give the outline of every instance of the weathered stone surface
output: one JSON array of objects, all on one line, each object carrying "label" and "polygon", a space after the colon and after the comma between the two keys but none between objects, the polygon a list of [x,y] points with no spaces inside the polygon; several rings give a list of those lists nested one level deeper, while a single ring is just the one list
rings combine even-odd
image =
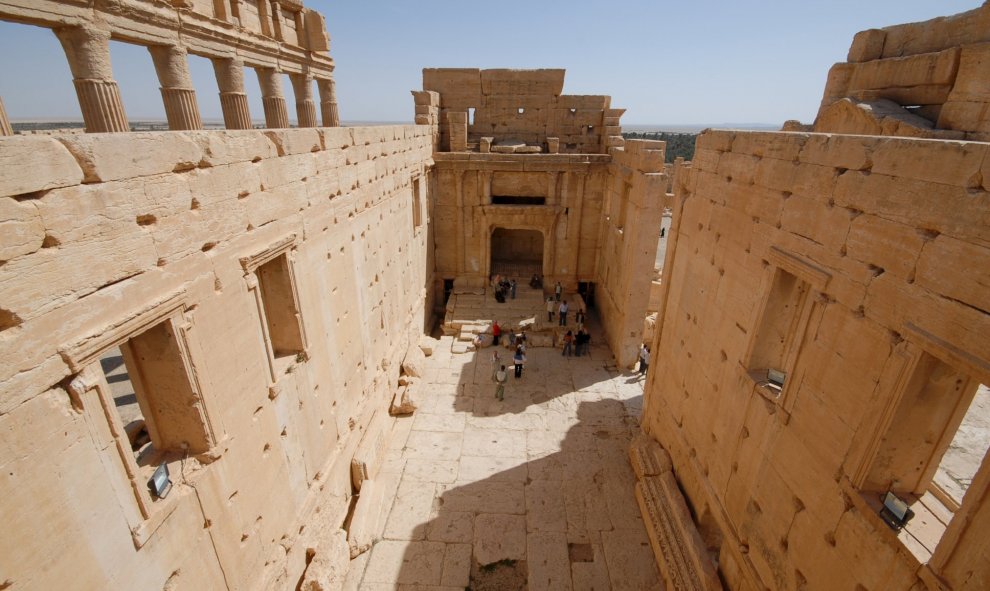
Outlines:
[{"label": "weathered stone surface", "polygon": [[78,184],[83,180],[83,171],[73,156],[62,143],[52,138],[24,136],[4,138],[0,144],[0,167],[4,172],[0,177],[0,198]]},{"label": "weathered stone surface", "polygon": [[405,375],[417,378],[423,378],[423,364],[425,357],[424,352],[418,347],[414,347],[409,349],[405,358],[402,363],[402,370]]},{"label": "weathered stone surface", "polygon": [[347,542],[349,549],[349,558],[352,559],[370,549],[377,542],[382,539],[385,515],[391,499],[386,498],[386,487],[374,480],[369,479],[364,481],[361,494],[359,495],[347,534]]},{"label": "weathered stone surface", "polygon": [[391,428],[392,422],[385,413],[376,412],[366,428],[359,444],[351,461],[351,478],[353,487],[357,491],[361,491],[363,481],[376,477],[383,461],[388,444],[388,439]]},{"label": "weathered stone surface", "polygon": [[404,416],[412,414],[417,410],[418,406],[412,394],[413,390],[413,386],[409,386],[401,387],[397,390],[389,407],[389,414],[393,416]]},{"label": "weathered stone surface", "polygon": [[114,134],[105,136],[79,135],[66,137],[63,142],[82,167],[86,182],[103,182],[170,172],[178,172],[198,167],[203,158],[203,148],[194,141],[194,135],[179,132],[159,133],[147,133]]},{"label": "weathered stone surface", "polygon": [[306,569],[300,589],[304,591],[331,591],[341,588],[347,576],[350,558],[347,540],[347,532],[339,530],[324,538],[314,551],[312,559]]},{"label": "weathered stone surface", "polygon": [[693,523],[689,512],[671,471],[658,476],[648,476],[641,478],[636,487],[636,496],[647,524],[647,530],[665,582],[671,589],[696,590],[718,590],[722,588],[706,549]]},{"label": "weathered stone surface", "polygon": [[647,476],[658,476],[671,471],[673,467],[670,455],[651,437],[645,434],[638,434],[631,443],[629,449],[630,462],[637,479],[642,479]]}]

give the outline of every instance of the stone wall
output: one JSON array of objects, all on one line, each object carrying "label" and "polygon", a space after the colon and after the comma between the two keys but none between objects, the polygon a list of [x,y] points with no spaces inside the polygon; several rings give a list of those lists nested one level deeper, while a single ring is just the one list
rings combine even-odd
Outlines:
[{"label": "stone wall", "polygon": [[[990,76],[990,3],[961,14],[926,21],[863,31],[856,35],[849,50],[847,62],[834,65],[830,71],[815,131],[885,135],[906,135],[990,141],[990,91],[987,81]],[[952,130],[958,134],[936,134],[931,130]]]},{"label": "stone wall", "polygon": [[[987,144],[896,138],[793,133],[708,131],[700,136],[691,168],[682,169],[677,181],[672,229],[664,269],[662,306],[645,398],[643,427],[672,453],[676,474],[704,538],[717,557],[722,579],[733,589],[972,589],[989,587],[990,463],[985,461],[932,554],[927,555],[903,532],[899,538],[877,515],[879,494],[890,488],[906,496],[929,492],[931,475],[978,383],[990,381],[990,275],[990,157]],[[782,390],[776,390],[766,380],[768,366],[787,372]],[[952,378],[939,381],[931,366]]]},{"label": "stone wall", "polygon": [[557,149],[546,148],[551,152],[570,153],[606,153],[609,146],[621,145],[621,130],[619,120],[624,110],[610,108],[610,97],[602,95],[563,95],[564,69],[513,70],[505,69],[445,68],[423,70],[423,90],[439,93],[440,144],[451,151],[463,151],[466,147],[452,142],[448,116],[456,114],[466,123],[467,141],[475,145],[484,137],[493,138],[496,145],[503,140],[518,140],[534,146],[545,146],[548,138],[556,138]]},{"label": "stone wall", "polygon": [[630,366],[637,361],[645,317],[649,301],[667,182],[664,172],[664,142],[644,140],[626,140],[625,147],[611,150],[613,158],[609,166],[609,177],[601,224],[600,247],[597,260],[595,300],[608,342],[620,366]]},{"label": "stone wall", "polygon": [[[396,385],[401,361],[430,321],[432,272],[428,252],[431,128],[395,126],[272,131],[139,133],[0,138],[0,303],[0,430],[3,434],[0,517],[7,533],[0,542],[5,584],[20,588],[294,588],[305,567],[313,529],[341,527],[351,492],[349,460],[373,412],[386,409]],[[100,356],[120,344],[151,432],[150,459],[135,460],[111,395],[112,382],[101,370]],[[168,464],[174,487],[165,499],[154,499],[144,484],[160,461]]]},{"label": "stone wall", "polygon": [[[609,157],[604,155],[477,154],[437,152],[434,156],[436,160],[436,179],[434,212],[436,278],[459,279],[462,285],[476,287],[486,286],[490,272],[491,236],[495,228],[536,230],[542,233],[544,246],[543,263],[544,284],[548,286],[559,280],[570,291],[576,291],[578,281],[593,281],[603,194],[607,182]],[[543,198],[543,203],[502,205],[491,202],[494,191],[509,196]]]}]

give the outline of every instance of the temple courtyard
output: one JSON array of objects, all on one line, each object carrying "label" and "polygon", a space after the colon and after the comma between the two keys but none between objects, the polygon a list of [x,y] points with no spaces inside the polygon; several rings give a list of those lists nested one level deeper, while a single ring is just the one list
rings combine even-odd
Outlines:
[{"label": "temple courtyard", "polygon": [[[644,382],[637,372],[618,370],[593,318],[589,322],[593,337],[590,355],[563,358],[559,348],[530,348],[522,378],[514,378],[510,367],[504,402],[495,399],[490,347],[462,354],[451,353],[454,337],[444,336],[426,364],[418,409],[412,416],[396,418],[385,464],[377,478],[384,499],[393,499],[381,519],[382,539],[352,562],[345,589],[495,589],[655,589],[663,587],[634,494],[635,477],[628,460],[629,443],[637,430]],[[507,348],[499,348],[504,364],[511,356]]]}]

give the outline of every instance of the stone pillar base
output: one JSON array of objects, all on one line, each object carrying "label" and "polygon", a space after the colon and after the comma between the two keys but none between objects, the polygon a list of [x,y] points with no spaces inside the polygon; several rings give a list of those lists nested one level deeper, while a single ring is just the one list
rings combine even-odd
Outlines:
[{"label": "stone pillar base", "polygon": [[249,112],[247,97],[245,93],[233,92],[220,92],[220,100],[226,129],[251,129],[253,128]]},{"label": "stone pillar base", "polygon": [[161,88],[162,95],[170,130],[199,130],[203,128],[194,90],[177,88]]},{"label": "stone pillar base", "polygon": [[296,107],[299,127],[318,127],[318,122],[316,116],[315,102],[311,100],[296,102]]},{"label": "stone pillar base", "polygon": [[4,107],[3,102],[1,97],[0,100],[0,136],[9,136],[14,134]]},{"label": "stone pillar base", "polygon": [[322,122],[324,127],[339,127],[340,125],[337,102],[321,102],[321,108]]},{"label": "stone pillar base", "polygon": [[74,83],[79,100],[85,125],[85,132],[90,133],[121,132],[130,131],[116,82],[112,81],[85,79],[74,79]]},{"label": "stone pillar base", "polygon": [[285,98],[278,96],[271,96],[269,97],[263,97],[263,104],[267,128],[289,128],[287,108]]}]

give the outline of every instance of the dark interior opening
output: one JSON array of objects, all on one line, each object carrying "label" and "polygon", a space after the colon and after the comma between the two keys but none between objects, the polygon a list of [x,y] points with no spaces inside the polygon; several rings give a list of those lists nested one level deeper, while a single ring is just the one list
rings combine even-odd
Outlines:
[{"label": "dark interior opening", "polygon": [[492,195],[492,203],[496,205],[546,205],[546,197],[540,196],[510,196]]}]

